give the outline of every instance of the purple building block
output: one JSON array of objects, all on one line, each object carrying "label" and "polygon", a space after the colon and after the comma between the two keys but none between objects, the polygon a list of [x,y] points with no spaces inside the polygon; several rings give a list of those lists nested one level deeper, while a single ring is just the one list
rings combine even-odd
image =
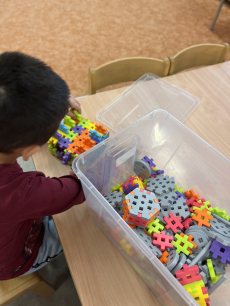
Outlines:
[{"label": "purple building block", "polygon": [[67,149],[69,144],[71,144],[73,143],[69,141],[69,139],[62,138],[61,137],[57,143],[60,149],[65,150],[63,149]]},{"label": "purple building block", "polygon": [[221,262],[230,264],[230,248],[229,246],[225,246],[217,241],[218,240],[214,240],[210,249],[210,251],[213,257],[216,259],[219,257]]},{"label": "purple building block", "polygon": [[126,185],[123,185],[123,189],[125,194],[127,195],[128,194],[136,188],[139,188],[139,185],[138,184],[134,184],[133,187],[129,182],[128,185],[124,186]]},{"label": "purple building block", "polygon": [[81,135],[84,130],[85,132],[85,129],[80,125],[76,125],[75,127],[71,128],[71,131],[75,131],[73,132],[78,134]]},{"label": "purple building block", "polygon": [[157,167],[156,166],[153,162],[153,159],[152,158],[150,159],[146,156],[145,155],[142,159],[142,161],[143,161],[149,164],[150,168],[154,167],[153,168]]},{"label": "purple building block", "polygon": [[62,159],[64,152],[57,150],[56,153],[58,158],[61,159]]},{"label": "purple building block", "polygon": [[164,170],[155,170],[157,171],[152,171],[151,175],[153,175],[164,174]]},{"label": "purple building block", "polygon": [[186,196],[184,195],[186,194],[182,194],[178,191],[176,191],[177,196],[176,200],[178,200],[180,196],[181,197],[182,197],[186,200],[188,200]]},{"label": "purple building block", "polygon": [[62,158],[62,164],[67,165],[69,164],[67,163],[71,161],[71,155],[68,151],[66,154],[66,156],[65,154]]},{"label": "purple building block", "polygon": [[63,136],[62,135],[56,131],[54,135],[53,136],[54,138],[59,139]]}]

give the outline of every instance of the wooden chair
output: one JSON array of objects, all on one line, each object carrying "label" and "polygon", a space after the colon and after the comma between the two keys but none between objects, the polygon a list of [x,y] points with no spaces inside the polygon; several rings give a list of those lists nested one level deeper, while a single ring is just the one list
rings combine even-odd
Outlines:
[{"label": "wooden chair", "polygon": [[139,78],[144,74],[148,72],[153,73],[161,77],[167,76],[168,75],[170,63],[168,58],[164,58],[163,60],[150,58],[133,57],[135,58],[125,58],[112,61],[100,66],[96,68],[90,67],[89,70],[89,94],[95,94],[97,90],[98,90],[107,86],[116,84],[124,82],[135,81]]},{"label": "wooden chair", "polygon": [[174,56],[169,57],[170,63],[169,75],[175,74],[186,69],[202,66],[217,64],[225,61],[226,58],[229,51],[229,43],[224,43],[223,45],[211,44],[207,44],[195,45],[185,49],[181,51]]},{"label": "wooden chair", "polygon": [[0,281],[0,306],[6,305],[18,298],[27,292],[31,291],[37,294],[42,297],[47,297],[55,291],[48,285],[48,284],[44,282],[42,278],[38,276],[36,272],[33,273],[25,276],[21,276],[17,278],[5,281]]}]

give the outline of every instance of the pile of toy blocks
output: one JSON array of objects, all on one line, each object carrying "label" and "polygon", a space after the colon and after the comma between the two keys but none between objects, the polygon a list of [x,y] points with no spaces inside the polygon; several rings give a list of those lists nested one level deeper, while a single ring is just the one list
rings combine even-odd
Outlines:
[{"label": "pile of toy blocks", "polygon": [[[175,178],[165,175],[163,170],[158,170],[152,160],[146,156],[141,160],[135,161],[134,168],[135,176],[130,176],[126,181],[119,184],[110,191],[103,195],[105,198],[142,241],[170,272],[174,275],[189,294],[202,306],[209,306],[209,296],[227,279],[226,271],[227,264],[230,264],[230,222],[225,210],[221,210],[217,207],[212,207],[211,203],[203,198],[192,189],[185,192],[175,184]],[[133,251],[131,244],[129,252]]]},{"label": "pile of toy blocks", "polygon": [[60,124],[59,128],[55,134],[49,139],[48,144],[49,144],[48,148],[52,155],[53,155],[60,159],[64,165],[72,165],[74,158],[91,148],[102,141],[109,137],[109,133],[103,125],[92,122],[88,119],[82,117],[77,111],[73,111],[73,112],[77,118],[73,119],[69,116],[65,116],[64,121]]}]

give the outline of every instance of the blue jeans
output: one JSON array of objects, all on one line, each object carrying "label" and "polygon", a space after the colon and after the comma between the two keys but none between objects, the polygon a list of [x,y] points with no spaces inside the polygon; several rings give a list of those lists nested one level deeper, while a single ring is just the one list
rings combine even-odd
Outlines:
[{"label": "blue jeans", "polygon": [[43,242],[39,249],[38,254],[30,270],[23,275],[27,275],[32,273],[42,268],[43,267],[50,261],[62,252],[62,246],[60,242],[58,234],[55,227],[54,222],[51,216],[48,216],[43,218],[43,222],[45,229],[44,235]]}]

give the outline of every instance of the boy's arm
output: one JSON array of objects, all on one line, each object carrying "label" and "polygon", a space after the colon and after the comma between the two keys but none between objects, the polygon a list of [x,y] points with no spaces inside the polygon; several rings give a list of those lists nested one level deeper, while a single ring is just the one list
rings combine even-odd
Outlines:
[{"label": "boy's arm", "polygon": [[46,177],[42,172],[36,172],[36,174],[28,177],[22,190],[20,200],[21,215],[23,219],[28,219],[37,218],[60,213],[72,207],[73,206],[84,202],[85,198],[83,192],[82,186],[79,179],[73,175],[64,176],[59,178],[52,178]]}]

